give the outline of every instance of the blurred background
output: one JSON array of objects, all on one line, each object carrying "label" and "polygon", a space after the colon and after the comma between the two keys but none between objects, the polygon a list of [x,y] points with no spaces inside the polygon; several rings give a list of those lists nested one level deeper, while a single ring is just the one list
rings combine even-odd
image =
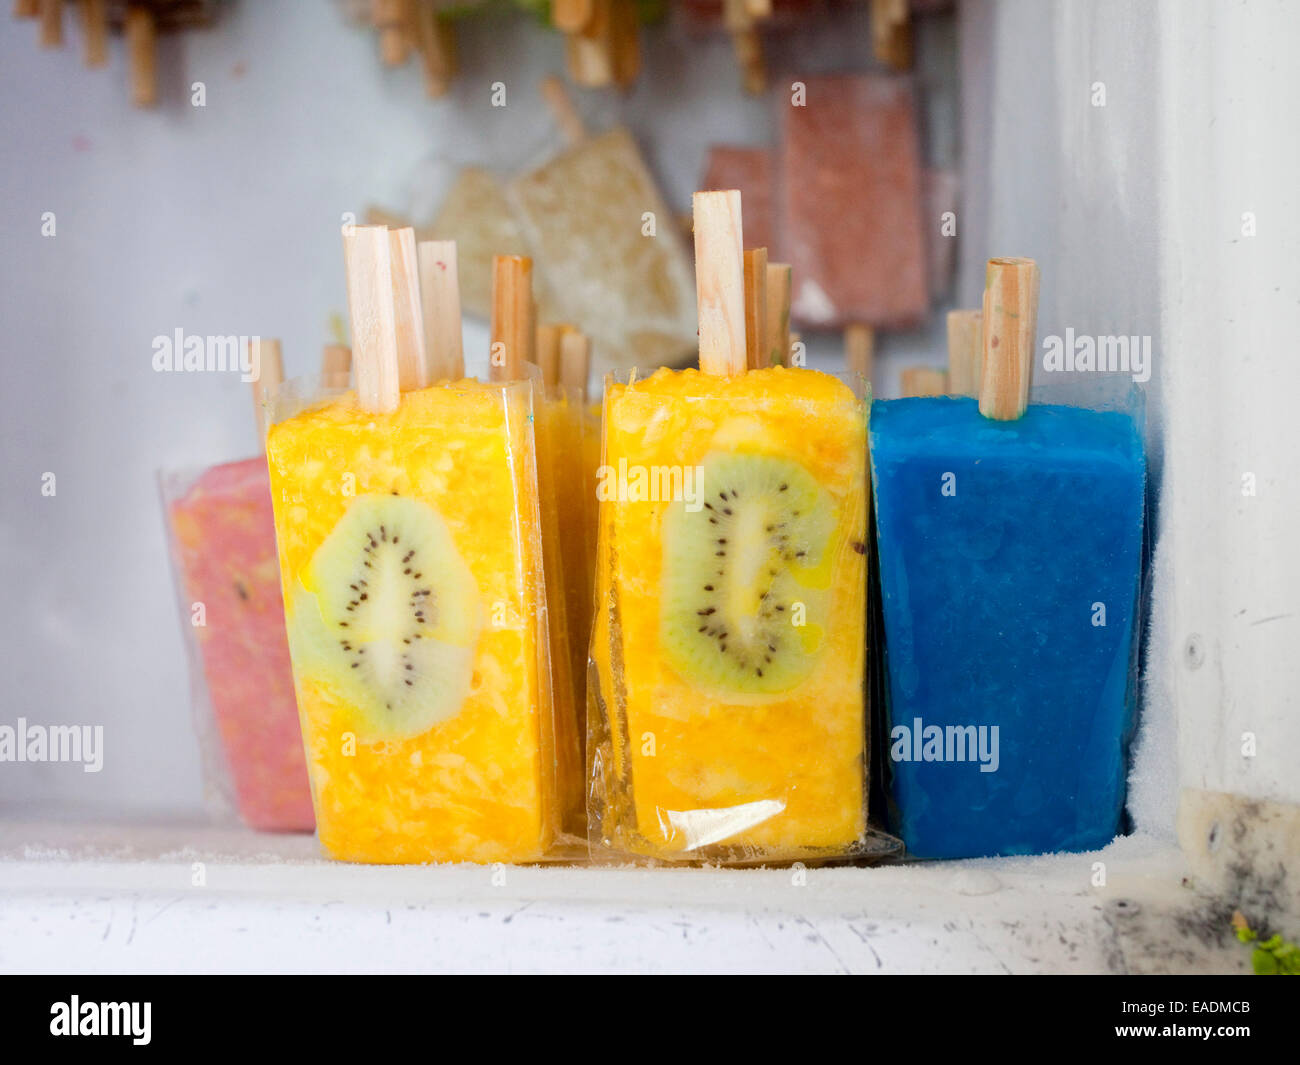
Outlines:
[{"label": "blurred background", "polygon": [[[905,197],[921,241],[896,268],[926,270],[920,310],[882,318],[874,330],[875,390],[897,396],[904,366],[946,364],[945,311],[977,304],[989,255],[1035,256],[1043,269],[1039,334],[1151,336],[1155,372],[1145,386],[1157,536],[1148,671],[1131,804],[1137,827],[1172,836],[1179,783],[1297,800],[1283,751],[1297,749],[1296,667],[1284,625],[1245,631],[1249,619],[1285,614],[1300,593],[1300,572],[1280,530],[1295,527],[1294,438],[1284,398],[1298,386],[1296,363],[1281,358],[1298,322],[1296,143],[1284,116],[1300,89],[1285,43],[1300,36],[1295,9],[1279,4],[1000,1],[790,3],[637,5],[636,63],[616,48],[589,54],[552,24],[566,5],[478,4],[453,21],[455,75],[438,66],[446,38],[402,43],[373,25],[369,5],[321,2],[164,4],[152,49],[122,4],[111,4],[105,65],[87,68],[79,4],[64,4],[60,47],[43,0],[32,19],[0,17],[1,349],[3,353],[0,569],[6,589],[0,635],[5,720],[105,726],[103,772],[58,763],[0,765],[0,804],[10,815],[193,817],[202,806],[187,666],[157,487],[159,469],[195,468],[256,453],[249,387],[235,374],[154,372],[154,338],[175,335],[281,337],[288,376],[315,371],[323,344],[345,338],[346,306],[339,228],[345,220],[394,216],[429,227],[469,167],[507,184],[546,165],[573,137],[538,87],[549,73],[563,77],[577,118],[591,135],[626,127],[668,215],[657,226],[679,226],[719,144],[770,150],[774,197],[801,162],[777,117],[795,82],[825,74],[888,74],[908,84],[916,159]],[[797,323],[813,367],[843,367],[845,330]],[[1276,744],[1244,770],[1222,752],[1239,730],[1266,720]],[[486,366],[487,324],[471,313],[465,327],[469,371]],[[1186,674],[1184,645],[1195,634],[1215,657],[1215,670]],[[1114,385],[1095,373],[1066,382],[1081,403]],[[1248,469],[1271,489],[1243,505],[1238,485]],[[641,360],[597,339],[597,360]],[[823,161],[829,183],[853,179]],[[773,259],[793,254],[776,234]],[[906,53],[889,28],[906,27]]]}]

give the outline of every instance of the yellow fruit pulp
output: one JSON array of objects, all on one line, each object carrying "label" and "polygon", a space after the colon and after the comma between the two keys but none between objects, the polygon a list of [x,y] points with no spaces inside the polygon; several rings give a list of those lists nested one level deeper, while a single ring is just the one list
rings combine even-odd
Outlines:
[{"label": "yellow fruit pulp", "polygon": [[608,751],[603,757],[603,836],[624,849],[662,857],[718,857],[757,860],[843,852],[865,836],[866,727],[864,699],[866,557],[865,409],[849,388],[827,374],[778,367],[727,378],[667,369],[632,384],[606,384],[603,459],[606,468],[698,467],[710,453],[740,451],[789,459],[803,465],[829,494],[835,511],[827,631],[811,673],[791,691],[762,698],[711,695],[670,667],[660,636],[666,502],[601,496],[592,657],[598,669],[600,701],[605,707]]},{"label": "yellow fruit pulp", "polygon": [[321,845],[329,855],[344,860],[384,863],[527,861],[543,856],[553,836],[555,817],[554,741],[546,667],[546,632],[538,623],[544,591],[529,385],[495,385],[466,380],[403,394],[398,410],[383,415],[362,411],[351,393],[271,426],[267,450],[288,626],[294,628],[293,601],[315,552],[357,496],[396,493],[425,502],[441,515],[478,588],[482,621],[468,694],[457,714],[413,737],[364,743],[357,710],[333,690],[327,675],[294,665],[297,695]]}]

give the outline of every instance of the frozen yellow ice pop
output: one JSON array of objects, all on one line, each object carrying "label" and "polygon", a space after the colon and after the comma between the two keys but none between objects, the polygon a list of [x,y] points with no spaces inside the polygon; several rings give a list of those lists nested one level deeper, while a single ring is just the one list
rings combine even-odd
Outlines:
[{"label": "frozen yellow ice pop", "polygon": [[[378,226],[345,229],[357,389],[280,418],[269,430],[267,447],[291,654],[320,841],[331,857],[362,862],[525,861],[544,857],[555,832],[554,745],[549,692],[539,512],[529,383],[447,379],[460,369],[428,362],[423,307],[443,307],[416,283],[414,235]],[[441,326],[459,333],[459,320]]]},{"label": "frozen yellow ice pop", "polygon": [[866,561],[865,416],[863,402],[835,377],[809,370],[765,367],[747,371],[739,193],[697,193],[695,219],[700,330],[700,368],[606,383],[592,659],[596,666],[593,836],[616,849],[657,858],[759,861],[853,853],[866,835],[864,674]]}]

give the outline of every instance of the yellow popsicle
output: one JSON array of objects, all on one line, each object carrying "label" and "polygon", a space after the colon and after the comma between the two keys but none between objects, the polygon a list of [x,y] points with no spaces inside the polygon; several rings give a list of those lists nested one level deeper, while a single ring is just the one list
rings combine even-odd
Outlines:
[{"label": "yellow popsicle", "polygon": [[[837,379],[811,370],[770,368],[730,377],[664,369],[643,380],[606,386],[593,660],[597,667],[604,733],[596,754],[602,838],[620,849],[657,857],[771,860],[844,853],[864,838],[866,731],[864,697],[866,546],[864,405]],[[675,475],[682,491],[671,501],[663,490]]]},{"label": "yellow popsicle", "polygon": [[332,857],[362,862],[527,861],[544,855],[555,829],[554,741],[546,676],[542,565],[529,385],[460,381],[404,393],[392,413],[363,412],[351,393],[271,426],[267,446],[287,619],[305,744],[321,844]]}]

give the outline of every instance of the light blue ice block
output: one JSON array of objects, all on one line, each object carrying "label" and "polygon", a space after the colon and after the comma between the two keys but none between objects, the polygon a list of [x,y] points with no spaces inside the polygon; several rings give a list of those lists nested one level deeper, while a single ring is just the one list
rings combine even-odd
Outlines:
[{"label": "light blue ice block", "polygon": [[973,398],[916,398],[874,403],[870,435],[884,634],[885,759],[890,825],[915,856],[939,858],[1091,849],[1105,844],[1119,832],[1124,807],[1127,749],[1135,714],[1137,616],[1142,559],[1145,465],[1139,425],[1129,413],[1032,404],[1018,421],[1000,422],[982,418]]}]

